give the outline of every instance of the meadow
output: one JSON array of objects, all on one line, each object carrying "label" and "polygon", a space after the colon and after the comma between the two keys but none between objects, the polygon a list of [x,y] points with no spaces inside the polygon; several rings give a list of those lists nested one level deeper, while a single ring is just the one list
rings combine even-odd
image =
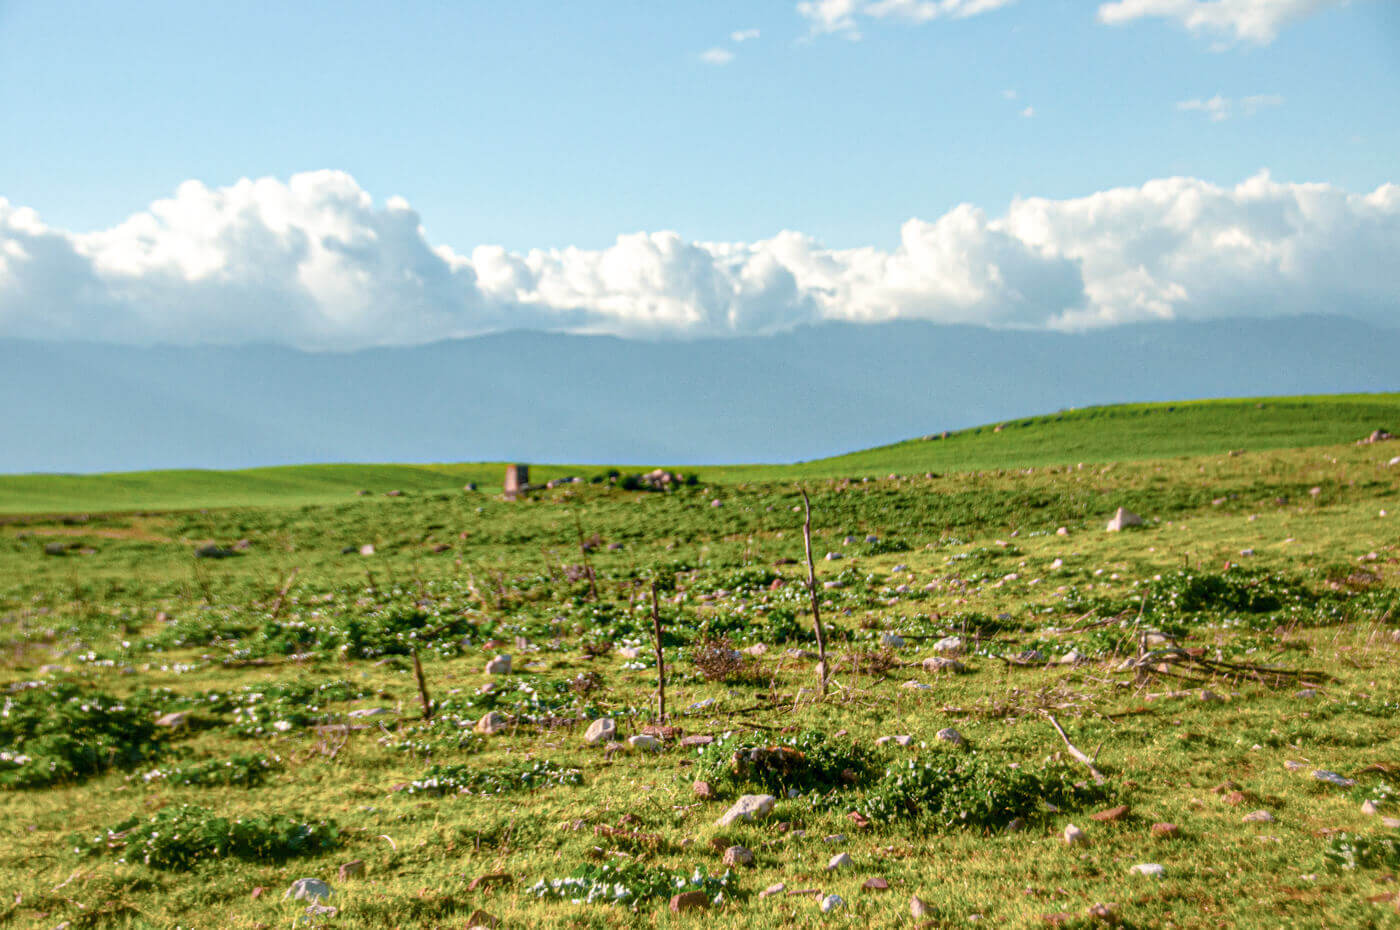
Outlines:
[{"label": "meadow", "polygon": [[[1355,443],[1376,429],[1400,430],[1400,394],[1141,405],[1060,412],[800,465],[679,468],[696,479],[671,491],[628,490],[631,467],[532,468],[533,479],[583,479],[503,501],[499,466],[310,466],[255,471],[0,477],[0,831],[0,926],[145,928],[794,926],[1377,927],[1400,925],[1400,684],[1393,671],[1400,654],[1400,442]],[[824,625],[828,687],[822,695],[811,603],[814,593]],[[810,496],[816,586],[808,588],[802,490]],[[764,796],[756,817],[720,824],[743,796]],[[1144,525],[1105,531],[1118,507],[1142,516]],[[657,647],[664,662],[666,716],[659,710]]]}]

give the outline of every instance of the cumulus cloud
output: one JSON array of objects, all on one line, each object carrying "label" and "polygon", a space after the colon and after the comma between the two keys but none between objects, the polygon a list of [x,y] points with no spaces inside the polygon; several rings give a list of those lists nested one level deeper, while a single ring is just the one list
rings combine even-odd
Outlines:
[{"label": "cumulus cloud", "polygon": [[732,42],[739,43],[760,38],[760,30],[757,28],[749,28],[734,31],[729,35]]},{"label": "cumulus cloud", "polygon": [[193,181],[112,229],[79,234],[46,226],[35,211],[0,199],[0,337],[178,344],[264,342],[328,350],[407,344],[519,328],[663,338],[770,333],[820,321],[874,322],[909,319],[1006,327],[1074,329],[1153,319],[1342,312],[1385,325],[1400,323],[1400,295],[1391,268],[1400,247],[1400,184],[1357,195],[1329,185],[1280,183],[1263,173],[1231,188],[1189,178],[1167,178],[1069,200],[1020,199],[998,217],[964,204],[931,221],[908,219],[893,249],[828,249],[810,236],[789,230],[756,242],[695,242],[669,231],[621,235],[609,248],[511,251],[483,244],[466,253],[427,240],[417,213],[399,197],[378,204],[345,172],[322,171],[211,188]]},{"label": "cumulus cloud", "polygon": [[804,0],[797,4],[798,13],[807,20],[813,34],[838,34],[853,39],[860,39],[859,22],[862,17],[877,20],[892,20],[918,24],[941,18],[965,18],[992,11],[1012,4],[1016,0]]},{"label": "cumulus cloud", "polygon": [[1329,7],[1345,5],[1350,0],[1114,0],[1100,4],[1097,15],[1101,22],[1112,25],[1125,23],[1145,18],[1156,18],[1174,21],[1195,33],[1213,35],[1231,40],[1263,44],[1272,42],[1283,27]]},{"label": "cumulus cloud", "polygon": [[1237,109],[1247,116],[1253,116],[1262,108],[1280,106],[1284,99],[1278,95],[1252,95],[1241,98],[1237,101],[1218,94],[1208,99],[1194,99],[1177,102],[1176,107],[1180,111],[1204,113],[1212,122],[1222,122],[1230,118]]},{"label": "cumulus cloud", "polygon": [[699,57],[702,62],[713,65],[725,65],[732,61],[735,56],[733,52],[722,47],[713,47],[701,53]]}]

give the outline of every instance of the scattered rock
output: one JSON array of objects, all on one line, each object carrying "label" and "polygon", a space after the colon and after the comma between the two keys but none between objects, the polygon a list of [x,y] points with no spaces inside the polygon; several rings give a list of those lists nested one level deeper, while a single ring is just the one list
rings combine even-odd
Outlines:
[{"label": "scattered rock", "polygon": [[1085,915],[1092,920],[1104,923],[1117,924],[1119,917],[1117,904],[1095,903],[1086,909]]},{"label": "scattered rock", "polygon": [[785,883],[779,882],[765,888],[759,894],[759,898],[765,898],[782,893],[786,888]]},{"label": "scattered rock", "polygon": [[1056,536],[1067,537],[1069,534],[1067,527],[1062,526],[1056,529]]},{"label": "scattered rock", "polygon": [[494,930],[500,923],[500,919],[480,909],[475,909],[467,918],[467,926],[473,930],[478,927],[487,928],[487,930]]},{"label": "scattered rock", "polygon": [[852,865],[852,861],[850,857],[847,853],[843,852],[832,857],[829,861],[826,870],[831,871]]},{"label": "scattered rock", "polygon": [[1090,819],[1100,822],[1117,822],[1127,817],[1130,812],[1130,807],[1126,805],[1121,805],[1115,807],[1091,814]]},{"label": "scattered rock", "polygon": [[1314,779],[1338,786],[1348,788],[1356,786],[1355,780],[1343,776],[1337,773],[1326,770],[1319,769],[1312,772],[1312,776]]},{"label": "scattered rock", "polygon": [[1151,834],[1154,838],[1163,839],[1170,839],[1177,838],[1180,834],[1180,828],[1176,824],[1164,822],[1159,822],[1152,825],[1151,830]]},{"label": "scattered rock", "polygon": [[1311,699],[1316,698],[1318,693],[1316,689],[1309,688],[1305,688],[1295,692],[1295,697],[1302,699]]},{"label": "scattered rock", "polygon": [[343,882],[362,877],[365,872],[365,864],[363,860],[354,860],[343,864],[339,867],[338,874],[339,879]]},{"label": "scattered rock", "polygon": [[1224,802],[1233,806],[1237,806],[1244,803],[1247,799],[1246,795],[1242,791],[1234,790],[1224,795],[1223,800]]},{"label": "scattered rock", "polygon": [[1369,799],[1362,803],[1361,809],[1362,813],[1368,815],[1375,815],[1379,813],[1379,808],[1374,801]]},{"label": "scattered rock", "polygon": [[966,740],[956,729],[950,727],[939,730],[936,734],[936,738],[941,741],[950,743],[955,746],[962,746],[966,745]]},{"label": "scattered rock", "polygon": [[337,916],[339,909],[335,906],[313,903],[305,908],[304,913],[310,917],[333,917]]},{"label": "scattered rock", "polygon": [[363,556],[373,556],[376,552],[374,544],[365,544],[359,547],[359,554]]},{"label": "scattered rock", "polygon": [[754,862],[754,855],[752,851],[743,846],[735,845],[725,849],[722,858],[723,864],[729,867],[753,866]]},{"label": "scattered rock", "polygon": [[1145,525],[1142,517],[1120,506],[1108,523],[1106,529],[1110,532],[1120,531],[1126,527]]},{"label": "scattered rock", "polygon": [[508,654],[501,654],[488,661],[485,667],[485,673],[489,675],[505,675],[510,674],[511,670],[512,657]]},{"label": "scattered rock", "polygon": [[694,890],[676,894],[670,899],[669,908],[672,913],[679,913],[690,910],[707,908],[709,904],[709,899],[705,892],[698,890]]},{"label": "scattered rock", "polygon": [[475,731],[482,734],[489,735],[502,731],[509,727],[510,721],[508,717],[496,711],[489,711],[475,724]]},{"label": "scattered rock", "polygon": [[884,632],[881,637],[881,645],[890,648],[896,649],[901,648],[905,645],[905,641],[903,637],[895,633],[889,632]]},{"label": "scattered rock", "polygon": [[845,902],[839,895],[831,894],[821,899],[820,908],[823,913],[828,913],[844,906]]},{"label": "scattered rock", "polygon": [[698,780],[693,783],[693,793],[696,798],[700,800],[713,800],[716,796],[716,791],[708,781]]},{"label": "scattered rock", "polygon": [[964,641],[959,637],[955,636],[949,636],[941,639],[934,643],[933,647],[934,651],[946,656],[958,656],[962,655],[965,649]]},{"label": "scattered rock", "polygon": [[697,734],[683,737],[680,741],[680,745],[685,748],[690,748],[708,745],[714,742],[714,737],[709,735]]},{"label": "scattered rock", "polygon": [[863,882],[862,889],[873,891],[884,891],[889,889],[889,883],[884,877],[873,877]]},{"label": "scattered rock", "polygon": [[1162,877],[1165,873],[1165,869],[1162,865],[1154,863],[1141,863],[1132,866],[1129,871],[1136,874],[1149,877]]},{"label": "scattered rock", "polygon": [[901,687],[910,690],[932,690],[932,686],[926,683],[911,679],[902,684]]},{"label": "scattered rock", "polygon": [[301,878],[294,881],[283,897],[295,900],[318,901],[325,900],[332,896],[333,892],[329,885],[319,879],[311,878]]},{"label": "scattered rock", "polygon": [[165,714],[158,718],[155,722],[157,726],[173,728],[180,728],[184,727],[188,724],[189,716],[187,712],[180,712],[178,711]]},{"label": "scattered rock", "polygon": [[1251,823],[1271,823],[1275,822],[1275,818],[1267,811],[1262,809],[1253,811],[1243,816],[1242,822]]},{"label": "scattered rock", "polygon": [[475,891],[479,888],[494,884],[508,883],[512,881],[512,877],[509,873],[499,872],[482,874],[472,879],[468,886],[468,891]]},{"label": "scattered rock", "polygon": [[931,916],[931,908],[917,896],[911,896],[910,903],[910,912],[912,917],[917,920]]},{"label": "scattered rock", "polygon": [[1063,838],[1066,844],[1073,846],[1087,844],[1088,839],[1086,834],[1074,824],[1068,824],[1063,832]]},{"label": "scattered rock", "polygon": [[651,751],[660,751],[663,747],[662,741],[653,735],[645,734],[638,734],[631,737],[627,740],[628,745],[631,749]]},{"label": "scattered rock", "polygon": [[744,795],[738,799],[730,809],[718,819],[717,826],[729,826],[737,822],[744,822],[753,821],[767,816],[773,811],[777,799],[771,795]]},{"label": "scattered rock", "polygon": [[933,673],[948,672],[956,674],[962,673],[965,669],[963,664],[958,659],[942,656],[926,657],[921,664],[924,671]]}]

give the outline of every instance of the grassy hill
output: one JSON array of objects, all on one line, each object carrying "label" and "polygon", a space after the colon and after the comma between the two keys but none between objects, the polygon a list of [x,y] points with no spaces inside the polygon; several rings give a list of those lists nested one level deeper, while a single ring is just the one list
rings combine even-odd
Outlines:
[{"label": "grassy hill", "polygon": [[[963,430],[939,439],[916,439],[820,460],[782,465],[707,466],[698,470],[705,481],[783,481],[795,479],[1012,468],[1083,462],[1126,461],[1221,453],[1231,449],[1264,450],[1336,444],[1358,439],[1378,428],[1400,431],[1400,393],[1254,398],[1104,406],[1065,411]],[[229,471],[175,470],[89,475],[0,475],[0,513],[161,510],[247,506],[290,506],[341,501],[363,489],[378,495],[396,489],[411,494],[453,491],[472,480],[488,491],[500,488],[502,462],[423,465],[301,465]],[[531,474],[535,482],[575,474],[594,475],[607,466],[535,465]]]}]

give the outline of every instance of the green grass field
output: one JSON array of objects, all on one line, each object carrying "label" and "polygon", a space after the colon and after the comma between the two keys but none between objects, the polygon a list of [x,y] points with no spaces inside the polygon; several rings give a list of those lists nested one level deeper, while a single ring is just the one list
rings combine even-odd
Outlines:
[{"label": "green grass field", "polygon": [[[827,459],[785,465],[713,466],[695,469],[708,481],[778,481],[801,478],[855,477],[1039,466],[1084,462],[1126,461],[1219,453],[1234,449],[1257,451],[1333,444],[1358,439],[1379,428],[1400,431],[1400,394],[1256,398],[1095,407],[1021,419],[960,431],[940,440],[916,439]],[[421,493],[454,491],[470,480],[486,489],[499,490],[504,463],[472,463],[447,465],[307,465],[228,471],[191,470],[89,475],[0,475],[0,514],[127,511],[336,503],[361,490]],[[564,476],[600,474],[607,466],[545,465],[532,466],[532,479],[541,482]],[[654,464],[618,467],[632,471],[650,469]]]},{"label": "green grass field", "polygon": [[[1091,409],[797,466],[701,469],[702,484],[663,494],[577,483],[512,501],[460,490],[464,480],[498,480],[499,466],[326,466],[227,473],[5,479],[0,560],[0,928],[370,928],[891,927],[1392,927],[1399,924],[1400,818],[1400,480],[1400,441],[1357,446],[1354,439],[1394,424],[1390,395]],[[821,697],[796,479],[808,490],[831,687]],[[742,794],[771,794],[772,811],[750,823],[717,823]],[[651,584],[663,629],[667,717],[659,721]],[[334,913],[285,896],[301,877],[327,882]],[[1144,526],[1110,534],[1104,524],[1120,505],[1144,517]],[[616,724],[615,740],[588,744],[584,733],[603,717]],[[696,889],[704,907],[672,914],[671,895]],[[427,719],[412,657],[418,654],[432,715]],[[753,853],[752,864],[724,863],[734,845]],[[509,673],[487,674],[487,662],[510,654]],[[656,747],[628,743],[658,723]],[[210,542],[223,558],[195,557]]]}]

